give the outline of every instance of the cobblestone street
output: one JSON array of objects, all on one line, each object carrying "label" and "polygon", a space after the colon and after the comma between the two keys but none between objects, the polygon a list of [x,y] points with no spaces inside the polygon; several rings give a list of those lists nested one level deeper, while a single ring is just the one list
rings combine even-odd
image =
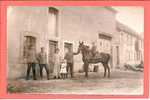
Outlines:
[{"label": "cobblestone street", "polygon": [[142,72],[124,71],[116,70],[118,71],[112,71],[111,73],[111,77],[109,78],[103,78],[103,72],[93,73],[95,72],[90,72],[89,74],[89,78],[85,78],[84,75],[84,73],[75,73],[75,78],[71,79],[64,79],[66,80],[60,79],[55,79],[45,80],[47,79],[40,80],[40,79],[35,81],[31,80],[26,81],[25,79],[20,79],[16,81],[9,81],[9,92],[30,93],[61,93],[68,94],[72,93],[79,94],[101,94],[106,95],[104,94],[111,95],[115,94],[119,95],[123,94],[124,95],[139,95],[143,93],[143,74]]}]

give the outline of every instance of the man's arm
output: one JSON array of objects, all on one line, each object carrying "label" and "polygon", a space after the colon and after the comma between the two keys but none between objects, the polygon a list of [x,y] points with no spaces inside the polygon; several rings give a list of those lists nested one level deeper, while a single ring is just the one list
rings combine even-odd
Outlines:
[{"label": "man's arm", "polygon": [[40,53],[37,53],[36,56],[37,61],[39,62],[40,60]]},{"label": "man's arm", "polygon": [[78,55],[80,52],[79,48],[78,50],[75,54],[74,52],[73,55]]},{"label": "man's arm", "polygon": [[47,60],[48,56],[47,58],[47,53],[45,53],[45,58],[47,64],[48,62],[48,58]]},{"label": "man's arm", "polygon": [[64,59],[66,59],[67,61],[68,53],[66,53],[64,57]]}]

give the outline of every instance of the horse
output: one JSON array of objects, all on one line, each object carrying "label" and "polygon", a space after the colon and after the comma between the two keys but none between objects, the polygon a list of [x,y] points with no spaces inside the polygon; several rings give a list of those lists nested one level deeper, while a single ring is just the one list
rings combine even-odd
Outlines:
[{"label": "horse", "polygon": [[104,68],[104,76],[102,77],[106,77],[107,72],[108,70],[108,75],[107,75],[109,79],[110,75],[110,68],[108,64],[110,59],[110,57],[111,55],[107,53],[102,52],[98,53],[100,52],[97,53],[97,57],[93,57],[92,55],[92,51],[88,48],[90,47],[86,45],[84,45],[84,42],[79,42],[78,50],[76,54],[76,55],[80,53],[82,54],[82,60],[84,64],[83,64],[85,71],[85,77],[88,77],[88,70],[89,64],[93,64],[102,63],[102,64]]}]

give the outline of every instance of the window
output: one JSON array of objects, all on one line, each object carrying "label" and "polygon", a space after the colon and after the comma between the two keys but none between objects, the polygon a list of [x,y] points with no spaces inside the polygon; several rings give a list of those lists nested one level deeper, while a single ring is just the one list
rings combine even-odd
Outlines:
[{"label": "window", "polygon": [[23,58],[26,58],[27,57],[27,53],[29,49],[30,46],[34,46],[36,50],[36,38],[31,36],[24,36],[23,50]]},{"label": "window", "polygon": [[134,52],[134,60],[136,60],[136,52]]},{"label": "window", "polygon": [[141,39],[141,49],[143,49],[143,41]]},{"label": "window", "polygon": [[130,37],[131,37],[128,33],[127,36],[127,42],[129,46],[131,42],[130,41]]},{"label": "window", "polygon": [[126,33],[122,32],[121,35],[121,41],[125,41],[125,35],[124,34]]},{"label": "window", "polygon": [[57,30],[58,24],[58,10],[57,9],[53,7],[49,7],[49,11],[48,24],[48,30],[50,35],[52,36],[56,36],[57,38],[58,34]]},{"label": "window", "polygon": [[100,46],[102,46],[102,42],[100,40]]},{"label": "window", "polygon": [[103,39],[111,41],[110,40],[113,38],[110,36],[108,36],[104,34],[99,34],[99,39]]},{"label": "window", "polygon": [[130,37],[130,42],[131,46],[133,43],[132,40],[133,42],[133,37],[131,35]]},{"label": "window", "polygon": [[104,35],[109,33],[101,33],[99,34],[98,35],[100,41],[98,42],[100,43],[99,46],[100,44],[99,49],[102,53],[103,52],[111,53],[111,41],[112,37],[108,35]]},{"label": "window", "polygon": [[127,59],[129,62],[130,58],[130,52],[131,51],[127,50]]},{"label": "window", "polygon": [[125,40],[123,38],[123,33],[121,31],[120,37],[120,41],[121,41]]}]

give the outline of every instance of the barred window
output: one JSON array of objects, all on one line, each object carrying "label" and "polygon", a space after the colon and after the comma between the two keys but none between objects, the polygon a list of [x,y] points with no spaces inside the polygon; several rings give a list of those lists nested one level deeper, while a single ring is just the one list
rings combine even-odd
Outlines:
[{"label": "barred window", "polygon": [[49,7],[49,11],[48,24],[48,30],[50,35],[52,36],[56,36],[57,38],[58,34],[57,30],[58,24],[58,10],[57,9],[53,7]]},{"label": "barred window", "polygon": [[31,36],[24,36],[23,50],[23,57],[26,58],[27,57],[27,53],[30,47],[33,46],[36,48],[36,38]]}]

